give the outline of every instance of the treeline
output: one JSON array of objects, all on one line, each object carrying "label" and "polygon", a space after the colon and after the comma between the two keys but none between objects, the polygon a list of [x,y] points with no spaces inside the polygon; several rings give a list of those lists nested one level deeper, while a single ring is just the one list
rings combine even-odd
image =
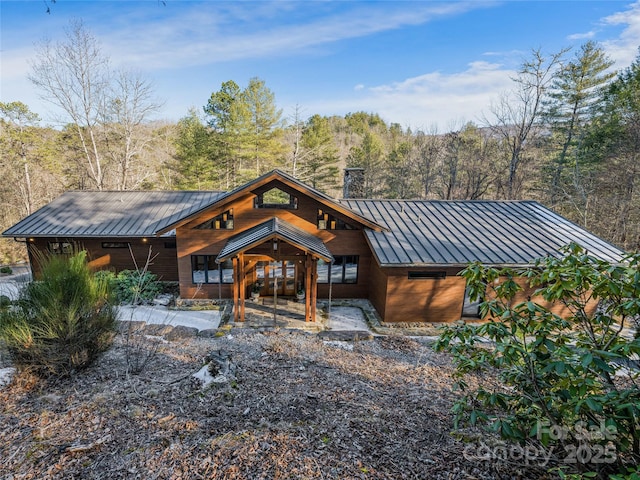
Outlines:
[{"label": "treeline", "polygon": [[[149,82],[134,73],[111,71],[94,37],[80,24],[74,24],[63,43],[41,45],[30,79],[64,114],[66,125],[61,130],[40,126],[40,118],[21,102],[0,103],[0,193],[2,204],[0,227],[4,229],[68,189],[197,189],[228,190],[274,168],[282,169],[322,191],[337,197],[341,195],[343,167],[362,167],[365,171],[365,196],[371,198],[472,199],[536,199],[615,244],[634,251],[640,246],[640,203],[636,187],[640,149],[640,58],[621,72],[612,72],[612,63],[597,44],[589,42],[576,51],[545,55],[537,49],[522,65],[509,92],[493,102],[481,124],[467,123],[447,132],[410,130],[395,123],[387,124],[377,113],[357,112],[341,117],[303,116],[301,107],[285,116],[277,106],[274,94],[260,78],[251,78],[244,87],[229,80],[177,123],[148,121],[161,108]],[[0,261],[7,262],[24,254],[15,244],[4,241]]]}]

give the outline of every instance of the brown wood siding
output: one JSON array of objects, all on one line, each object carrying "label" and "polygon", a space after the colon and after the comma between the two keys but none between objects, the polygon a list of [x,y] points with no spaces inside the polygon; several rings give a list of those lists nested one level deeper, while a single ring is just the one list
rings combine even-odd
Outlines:
[{"label": "brown wood siding", "polygon": [[[192,283],[191,255],[217,255],[231,237],[273,217],[278,217],[322,239],[333,255],[355,255],[359,257],[357,284],[332,284],[331,292],[332,298],[369,298],[370,268],[372,255],[362,230],[318,230],[317,225],[317,215],[319,207],[353,225],[353,221],[333,211],[328,210],[324,205],[298,191],[298,208],[294,210],[275,208],[254,208],[254,196],[249,194],[229,204],[218,205],[215,209],[208,210],[177,229],[178,265],[180,280],[180,295],[184,298],[228,298],[232,296],[231,285],[223,284],[221,289],[215,284],[196,285]],[[214,217],[233,207],[234,219],[234,230],[202,230],[193,228]],[[329,284],[318,284],[318,299],[326,299],[329,295]],[[287,187],[274,182],[274,186],[288,191]],[[258,254],[262,249],[258,247],[250,251]],[[287,253],[287,247],[283,246],[282,255]],[[266,247],[261,253],[270,253]],[[297,251],[293,250],[288,253],[295,255]]]},{"label": "brown wood siding", "polygon": [[[384,268],[383,272],[387,277],[386,299],[383,318],[385,322],[452,322],[460,319],[463,305],[465,288],[465,280],[457,275],[459,268]],[[408,279],[408,271],[446,271],[446,277],[441,279]]]},{"label": "brown wood siding", "polygon": [[388,281],[387,276],[374,259],[372,259],[370,270],[371,274],[369,280],[369,299],[381,318],[385,319],[387,296],[387,283]]},{"label": "brown wood siding", "polygon": [[[176,255],[176,248],[165,248],[165,242],[173,242],[175,238],[148,238],[145,243],[141,238],[76,238],[72,239],[58,238],[35,238],[29,247],[45,253],[49,252],[49,242],[70,242],[87,251],[91,266],[96,269],[103,270],[110,270],[116,272],[127,269],[135,269],[137,264],[138,268],[144,268],[150,249],[153,259],[149,266],[149,270],[158,276],[161,281],[178,281],[178,275]],[[131,251],[127,248],[102,248],[102,242],[123,242],[131,244]],[[37,260],[33,265],[35,276],[39,273]],[[132,258],[131,252],[135,259],[135,264]]]},{"label": "brown wood siding", "polygon": [[[572,314],[570,309],[560,302],[552,302],[546,301],[541,295],[534,295],[536,288],[529,287],[527,278],[516,278],[515,281],[524,289],[517,293],[512,301],[512,305],[516,305],[523,302],[530,300],[544,307],[560,317],[567,318]],[[587,305],[587,313],[590,315],[594,315],[598,302],[592,300]]]}]

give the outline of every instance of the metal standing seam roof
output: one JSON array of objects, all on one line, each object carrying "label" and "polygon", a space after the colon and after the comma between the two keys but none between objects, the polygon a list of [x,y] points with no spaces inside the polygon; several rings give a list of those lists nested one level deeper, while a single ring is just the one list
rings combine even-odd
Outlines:
[{"label": "metal standing seam roof", "polygon": [[624,255],[623,251],[599,238],[535,201],[437,201],[405,200],[363,200],[347,199],[342,201],[345,205],[387,227],[388,231],[365,230],[365,234],[380,264],[384,266],[463,265],[476,261],[491,265],[527,265],[544,256],[557,255],[560,249],[572,242],[579,244],[593,255],[603,260],[617,262]]},{"label": "metal standing seam roof", "polygon": [[143,237],[152,236],[177,220],[214,203],[225,192],[205,191],[78,191],[67,192],[3,232],[2,236],[19,237]]},{"label": "metal standing seam roof", "polygon": [[327,261],[332,262],[333,257],[321,239],[277,217],[273,217],[267,221],[257,225],[228,239],[226,244],[221,251],[215,261],[219,263],[239,253],[262,243],[271,238],[277,238],[291,243],[304,250],[312,253]]}]

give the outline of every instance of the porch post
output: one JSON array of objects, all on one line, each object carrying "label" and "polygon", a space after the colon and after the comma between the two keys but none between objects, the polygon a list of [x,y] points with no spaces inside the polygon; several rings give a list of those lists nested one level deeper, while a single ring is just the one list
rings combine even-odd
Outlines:
[{"label": "porch post", "polygon": [[306,254],[305,271],[305,287],[307,291],[307,295],[305,295],[305,321],[315,321],[315,315],[312,314],[312,302],[311,297],[314,289],[311,283],[312,281],[312,266],[314,263],[310,254]]},{"label": "porch post", "polygon": [[311,294],[312,292],[311,307],[311,317],[313,322],[317,321],[316,320],[317,295],[317,270],[318,258],[313,258],[311,264],[312,262],[312,270],[311,275],[312,289]]},{"label": "porch post", "polygon": [[240,322],[239,307],[239,301],[238,303],[239,295],[239,266],[238,257],[234,257],[232,260],[233,264],[233,294],[234,304],[233,308],[234,312],[234,322]]},{"label": "porch post", "polygon": [[246,274],[244,266],[244,256],[241,252],[238,256],[238,261],[239,265],[238,270],[240,273],[239,297],[240,307],[240,321],[244,322],[245,320],[246,284]]}]

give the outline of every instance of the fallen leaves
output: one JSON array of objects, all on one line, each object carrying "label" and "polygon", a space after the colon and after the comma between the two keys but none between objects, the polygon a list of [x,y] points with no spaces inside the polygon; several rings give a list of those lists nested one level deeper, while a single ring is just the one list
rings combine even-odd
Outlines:
[{"label": "fallen leaves", "polygon": [[[50,383],[17,380],[0,389],[0,472],[8,479],[52,478],[115,479],[346,479],[491,478],[516,476],[516,472],[500,471],[498,466],[464,460],[464,444],[451,435],[452,421],[449,410],[456,394],[452,391],[451,368],[447,356],[434,352],[425,341],[397,336],[354,342],[352,351],[325,344],[314,335],[286,331],[263,333],[241,329],[224,336],[161,345],[146,369],[140,375],[127,375],[124,346],[120,341],[95,365],[71,378]],[[208,353],[229,351],[236,369],[234,382],[212,383],[205,388],[190,376],[201,368]]]}]

